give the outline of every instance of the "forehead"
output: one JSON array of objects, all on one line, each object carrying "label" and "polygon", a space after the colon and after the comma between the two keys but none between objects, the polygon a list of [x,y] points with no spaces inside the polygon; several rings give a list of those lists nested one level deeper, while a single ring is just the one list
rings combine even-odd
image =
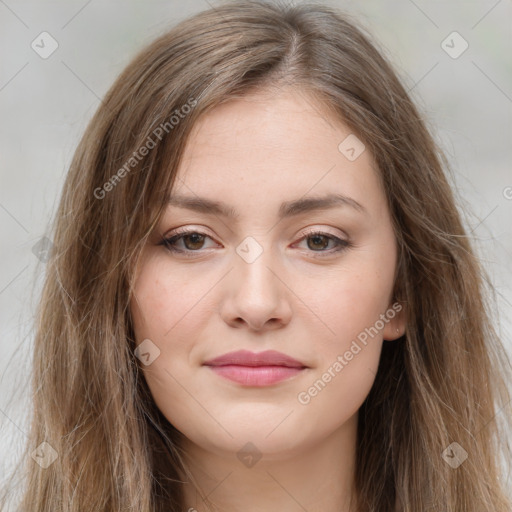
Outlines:
[{"label": "forehead", "polygon": [[[293,89],[286,89],[273,96],[268,92],[256,93],[229,101],[215,108],[198,120],[189,138],[185,154],[185,160],[190,160],[214,156],[218,158],[240,156],[246,159],[257,156],[261,160],[280,155],[281,159],[295,159],[297,155],[309,156],[308,160],[317,160],[320,151],[328,156],[337,155],[337,142],[339,138],[350,134],[350,129],[339,119],[334,120],[325,107],[306,92]],[[307,151],[303,143],[307,143],[311,150]]]},{"label": "forehead", "polygon": [[356,201],[363,202],[365,196],[375,202],[384,198],[371,154],[365,150],[352,162],[340,149],[340,145],[349,137],[355,136],[347,125],[327,112],[325,107],[308,94],[294,90],[282,90],[276,95],[254,93],[244,97],[231,100],[213,109],[198,120],[188,139],[180,167],[174,193],[193,195],[215,199],[222,197],[231,204],[237,203],[241,209],[253,201],[262,204],[271,201],[281,202],[288,199],[295,199],[306,194],[336,193],[353,196]]}]

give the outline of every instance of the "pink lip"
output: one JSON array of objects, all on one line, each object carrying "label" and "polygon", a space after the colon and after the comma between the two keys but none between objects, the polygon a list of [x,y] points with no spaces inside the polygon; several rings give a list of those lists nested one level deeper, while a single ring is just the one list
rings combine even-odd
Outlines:
[{"label": "pink lip", "polygon": [[216,358],[207,361],[203,364],[210,367],[214,372],[223,377],[243,385],[260,387],[267,386],[292,377],[296,375],[308,367],[304,364],[282,353],[270,350],[258,353],[254,353],[243,350],[225,354]]}]

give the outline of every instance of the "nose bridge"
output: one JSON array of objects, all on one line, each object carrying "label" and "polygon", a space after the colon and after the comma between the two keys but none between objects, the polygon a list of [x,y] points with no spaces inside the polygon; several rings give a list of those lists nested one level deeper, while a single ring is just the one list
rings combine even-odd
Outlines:
[{"label": "nose bridge", "polygon": [[258,329],[265,325],[271,320],[267,325],[283,325],[289,322],[291,313],[291,308],[287,297],[286,288],[277,277],[281,271],[281,266],[274,250],[269,245],[270,236],[261,242],[252,237],[246,237],[236,248],[233,261],[234,267],[230,289],[231,291],[224,305],[223,311],[225,316],[225,321],[238,326],[241,320],[254,329]]},{"label": "nose bridge", "polygon": [[253,290],[255,295],[262,293],[268,294],[271,292],[275,293],[279,287],[275,275],[277,271],[278,262],[273,249],[270,245],[270,237],[267,237],[264,242],[261,237],[259,242],[253,236],[248,236],[237,246],[235,260],[237,288],[243,287],[245,292]]}]

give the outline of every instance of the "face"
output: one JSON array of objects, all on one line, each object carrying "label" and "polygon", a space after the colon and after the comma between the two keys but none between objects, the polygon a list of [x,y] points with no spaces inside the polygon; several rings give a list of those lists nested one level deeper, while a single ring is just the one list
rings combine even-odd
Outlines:
[{"label": "face", "polygon": [[[284,89],[280,95],[253,95],[227,102],[201,118],[188,141],[171,202],[146,246],[137,272],[131,310],[143,372],[155,401],[162,413],[194,445],[217,453],[236,452],[250,440],[263,454],[276,458],[314,445],[353,422],[375,379],[383,339],[393,340],[403,334],[403,316],[392,296],[397,250],[387,203],[372,156],[360,144],[340,120],[331,119],[307,94]],[[248,367],[247,353],[212,365],[215,358],[240,350],[252,353],[254,367]],[[292,364],[274,353],[269,360],[253,355],[274,350],[296,361]],[[331,202],[310,201],[331,196]],[[216,203],[205,208],[202,200]]]}]

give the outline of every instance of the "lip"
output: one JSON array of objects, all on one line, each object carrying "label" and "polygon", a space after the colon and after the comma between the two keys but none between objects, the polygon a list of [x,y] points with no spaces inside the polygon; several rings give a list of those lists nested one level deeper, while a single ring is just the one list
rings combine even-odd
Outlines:
[{"label": "lip", "polygon": [[209,366],[217,366],[234,365],[251,367],[264,366],[280,366],[292,368],[304,368],[306,365],[291,357],[278,351],[270,350],[258,353],[254,353],[246,350],[239,350],[241,351],[230,352],[207,361],[202,364]]},{"label": "lip", "polygon": [[202,364],[208,366],[213,371],[220,376],[243,385],[258,387],[268,386],[295,376],[308,368],[305,364],[285,354],[271,350],[258,353],[254,353],[246,350],[231,352],[207,361]]}]

